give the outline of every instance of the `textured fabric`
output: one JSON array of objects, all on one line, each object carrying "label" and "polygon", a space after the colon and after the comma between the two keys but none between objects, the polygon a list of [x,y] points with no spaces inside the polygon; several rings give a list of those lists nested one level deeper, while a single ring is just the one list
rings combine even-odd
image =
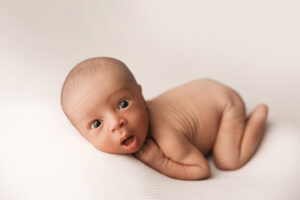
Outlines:
[{"label": "textured fabric", "polygon": [[7,116],[1,119],[7,129],[1,132],[1,149],[0,153],[1,161],[0,173],[1,199],[45,199],[73,199],[180,199],[298,199],[300,195],[299,191],[300,181],[299,171],[300,161],[300,131],[290,125],[278,123],[269,124],[259,150],[250,162],[238,171],[221,171],[215,168],[211,158],[210,163],[212,170],[212,178],[202,181],[182,181],[169,178],[153,170],[131,156],[112,155],[99,152],[77,133],[67,122],[59,108],[46,104],[24,105],[10,106],[4,110]]}]

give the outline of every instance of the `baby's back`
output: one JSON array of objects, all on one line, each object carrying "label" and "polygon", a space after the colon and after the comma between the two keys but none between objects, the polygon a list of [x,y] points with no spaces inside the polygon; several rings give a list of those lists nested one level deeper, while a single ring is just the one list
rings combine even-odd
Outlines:
[{"label": "baby's back", "polygon": [[176,133],[181,133],[205,155],[210,152],[213,146],[217,133],[223,110],[226,104],[234,92],[233,90],[217,82],[206,79],[202,79],[198,80],[192,81],[170,90],[147,102],[150,116],[150,135],[156,140],[160,140],[160,134],[164,134],[166,130]]}]

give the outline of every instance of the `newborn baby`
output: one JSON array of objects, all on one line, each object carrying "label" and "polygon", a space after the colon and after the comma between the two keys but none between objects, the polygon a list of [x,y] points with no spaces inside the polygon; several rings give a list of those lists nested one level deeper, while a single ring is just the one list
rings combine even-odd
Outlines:
[{"label": "newborn baby", "polygon": [[230,88],[213,80],[205,79],[195,80],[168,91],[153,99],[147,101],[143,98],[141,85],[139,85],[126,65],[120,61],[112,58],[99,57],[85,60],[74,67],[68,75],[63,86],[61,96],[62,109],[70,121],[80,133],[84,137],[100,151],[115,154],[132,154],[137,158],[154,169],[172,178],[188,180],[204,179],[210,177],[210,169],[205,157],[212,151],[215,164],[219,168],[225,170],[232,170],[242,167],[252,156],[257,148],[262,136],[265,122],[267,118],[268,108],[263,104],[258,105],[247,119],[244,102],[238,94]]}]

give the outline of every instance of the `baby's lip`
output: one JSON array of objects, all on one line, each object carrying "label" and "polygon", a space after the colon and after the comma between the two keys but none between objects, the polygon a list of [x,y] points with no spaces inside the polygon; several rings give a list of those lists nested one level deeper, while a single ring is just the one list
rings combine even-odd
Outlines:
[{"label": "baby's lip", "polygon": [[[138,147],[138,143],[137,136],[133,135],[124,135],[126,136],[122,137],[121,142],[121,146],[127,150],[127,151],[131,152],[135,152]],[[129,137],[126,137],[127,136]]]},{"label": "baby's lip", "polygon": [[122,145],[124,141],[130,137],[130,136],[134,136],[126,133],[125,135],[120,138],[120,145]]}]

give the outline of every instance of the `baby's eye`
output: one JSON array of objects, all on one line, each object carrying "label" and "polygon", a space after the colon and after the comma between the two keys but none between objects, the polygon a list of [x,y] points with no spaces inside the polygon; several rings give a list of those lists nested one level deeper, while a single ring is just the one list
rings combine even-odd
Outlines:
[{"label": "baby's eye", "polygon": [[98,128],[102,123],[102,121],[100,120],[94,120],[91,126],[91,128]]},{"label": "baby's eye", "polygon": [[122,100],[119,104],[119,108],[120,110],[125,108],[128,107],[130,101],[128,100]]}]

